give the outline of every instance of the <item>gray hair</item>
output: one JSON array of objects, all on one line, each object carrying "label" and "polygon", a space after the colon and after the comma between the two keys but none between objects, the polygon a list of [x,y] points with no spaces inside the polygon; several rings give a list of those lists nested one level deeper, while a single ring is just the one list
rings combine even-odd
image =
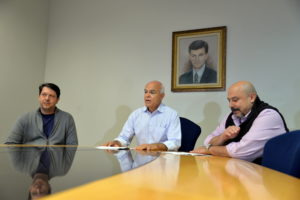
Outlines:
[{"label": "gray hair", "polygon": [[163,84],[161,82],[161,86],[160,93],[163,94],[165,93],[165,88]]},{"label": "gray hair", "polygon": [[160,93],[163,94],[165,93],[165,88],[163,84],[161,84],[163,83],[157,80],[154,80],[149,82],[145,85],[148,85],[150,83],[155,82],[159,84],[160,86]]}]

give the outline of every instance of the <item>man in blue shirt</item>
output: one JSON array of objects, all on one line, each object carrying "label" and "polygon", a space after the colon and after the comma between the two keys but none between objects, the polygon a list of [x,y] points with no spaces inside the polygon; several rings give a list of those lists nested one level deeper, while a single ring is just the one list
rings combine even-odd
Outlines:
[{"label": "man in blue shirt", "polygon": [[164,92],[164,87],[162,83],[158,81],[152,81],[147,83],[144,90],[144,102],[145,106],[136,110],[132,113],[131,113],[122,130],[119,136],[112,141],[106,143],[105,146],[128,146],[132,140],[133,137],[136,136],[138,146],[134,148],[137,150],[165,151],[170,150],[177,151],[181,144],[181,129],[179,117],[176,111],[169,107],[168,107],[161,103],[165,95]]}]

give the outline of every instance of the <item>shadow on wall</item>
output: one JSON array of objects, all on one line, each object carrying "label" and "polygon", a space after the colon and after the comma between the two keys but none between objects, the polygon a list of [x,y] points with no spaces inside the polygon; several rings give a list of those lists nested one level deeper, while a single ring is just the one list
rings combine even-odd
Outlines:
[{"label": "shadow on wall", "polygon": [[201,138],[201,141],[203,138],[203,142],[207,135],[208,135],[214,130],[215,130],[219,123],[219,119],[221,114],[221,107],[215,102],[210,102],[206,104],[205,105],[203,109],[203,120],[198,124],[201,126],[202,132],[199,139]]},{"label": "shadow on wall", "polygon": [[119,106],[116,110],[116,121],[112,128],[105,132],[101,140],[95,143],[97,144],[94,145],[101,145],[107,142],[112,140],[118,136],[122,129],[122,128],[126,121],[132,111],[128,106],[122,105],[123,106]]}]

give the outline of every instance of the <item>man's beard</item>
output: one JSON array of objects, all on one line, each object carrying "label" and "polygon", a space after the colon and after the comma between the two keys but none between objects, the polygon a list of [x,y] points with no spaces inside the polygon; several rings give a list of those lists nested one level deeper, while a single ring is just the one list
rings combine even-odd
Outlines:
[{"label": "man's beard", "polygon": [[237,118],[241,118],[245,116],[240,110],[239,108],[231,108],[233,107],[230,108],[233,113],[236,111],[238,111],[242,114],[239,116],[238,116],[234,114]]}]

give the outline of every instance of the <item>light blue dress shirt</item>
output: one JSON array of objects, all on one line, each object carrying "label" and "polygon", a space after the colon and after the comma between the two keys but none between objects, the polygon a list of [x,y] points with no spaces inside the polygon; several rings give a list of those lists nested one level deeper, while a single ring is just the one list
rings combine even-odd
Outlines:
[{"label": "light blue dress shirt", "polygon": [[178,115],[176,111],[167,106],[161,103],[157,110],[152,113],[148,111],[146,106],[138,109],[131,113],[122,130],[119,136],[114,140],[118,140],[123,146],[128,146],[132,140],[133,136],[136,136],[138,146],[139,145],[144,144],[161,143],[165,144],[169,150],[178,150],[181,144],[181,129],[180,120]]},{"label": "light blue dress shirt", "polygon": [[134,160],[131,151],[127,150],[121,150],[114,154],[117,158],[119,162],[122,172],[125,172],[143,165],[152,161],[158,157],[158,155],[154,156],[150,155],[142,155],[138,153],[136,154],[135,155]]}]

